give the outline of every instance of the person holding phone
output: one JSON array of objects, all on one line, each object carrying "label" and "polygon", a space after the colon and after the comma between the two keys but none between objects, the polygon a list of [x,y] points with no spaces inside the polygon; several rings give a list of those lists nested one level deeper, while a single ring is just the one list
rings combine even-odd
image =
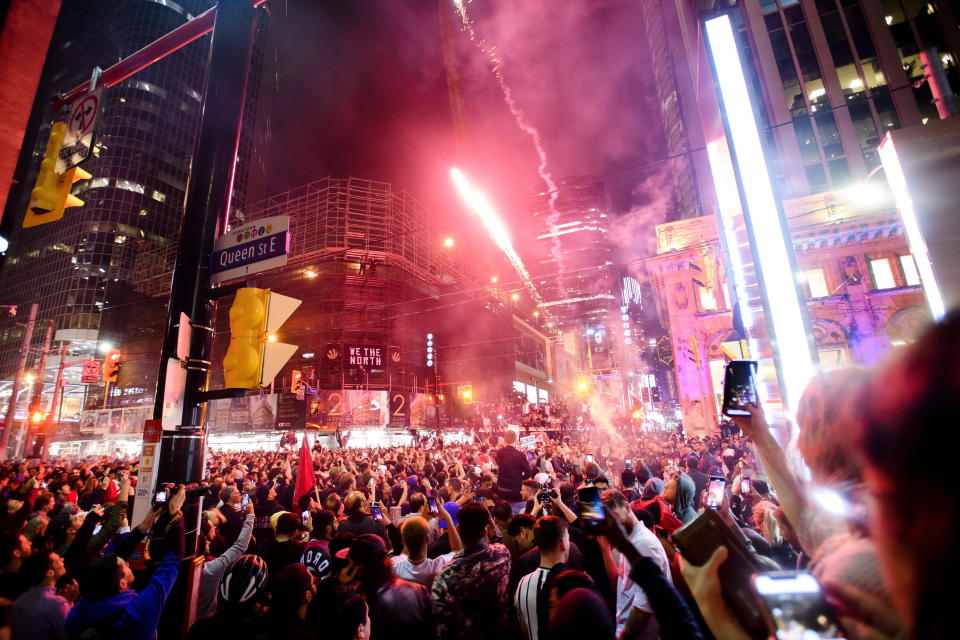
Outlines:
[{"label": "person holding phone", "polygon": [[236,487],[227,485],[220,491],[220,498],[223,504],[219,508],[220,513],[224,517],[224,521],[219,528],[219,532],[224,537],[226,545],[232,545],[240,534],[240,531],[243,525],[243,518],[240,514],[240,506],[242,499],[242,494]]},{"label": "person holding phone", "polygon": [[[638,638],[648,634],[653,638],[659,626],[649,599],[643,588],[630,577],[631,568],[627,555],[621,554],[619,560],[614,558],[609,536],[602,536],[598,538],[608,579],[616,592],[616,621],[618,638]],[[662,545],[655,535],[638,519],[623,494],[616,490],[605,490],[601,497],[604,508],[611,517],[622,526],[628,543],[639,555],[651,559],[667,580],[672,585],[669,561]]]}]

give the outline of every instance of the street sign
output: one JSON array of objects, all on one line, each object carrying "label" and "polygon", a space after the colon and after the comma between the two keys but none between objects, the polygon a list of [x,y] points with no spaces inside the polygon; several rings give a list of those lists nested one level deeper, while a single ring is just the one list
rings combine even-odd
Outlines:
[{"label": "street sign", "polygon": [[100,380],[100,363],[96,360],[88,360],[83,362],[82,366],[81,379],[81,384],[99,384]]},{"label": "street sign", "polygon": [[103,89],[101,88],[80,98],[71,105],[67,120],[67,131],[61,148],[57,165],[57,173],[62,173],[88,159],[92,151],[94,140],[94,129],[100,109]]},{"label": "street sign", "polygon": [[290,241],[289,228],[289,216],[273,216],[248,223],[240,227],[233,229],[217,238],[211,255],[210,270],[210,279],[213,284],[284,266],[286,264]]}]

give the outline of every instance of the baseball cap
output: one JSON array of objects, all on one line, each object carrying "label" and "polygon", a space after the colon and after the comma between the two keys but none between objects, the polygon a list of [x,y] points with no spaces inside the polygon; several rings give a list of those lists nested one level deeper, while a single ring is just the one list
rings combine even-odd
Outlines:
[{"label": "baseball cap", "polygon": [[378,535],[372,534],[362,534],[354,538],[350,546],[348,557],[358,563],[363,564],[374,562],[382,560],[386,557],[386,549],[384,541]]}]

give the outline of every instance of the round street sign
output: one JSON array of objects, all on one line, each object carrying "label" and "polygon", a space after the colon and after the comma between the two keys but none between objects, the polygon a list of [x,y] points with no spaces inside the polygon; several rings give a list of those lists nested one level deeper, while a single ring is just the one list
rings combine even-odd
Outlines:
[{"label": "round street sign", "polygon": [[67,122],[68,128],[68,135],[77,138],[81,137],[92,131],[94,127],[99,109],[100,96],[99,92],[85,96],[75,103],[71,108]]}]

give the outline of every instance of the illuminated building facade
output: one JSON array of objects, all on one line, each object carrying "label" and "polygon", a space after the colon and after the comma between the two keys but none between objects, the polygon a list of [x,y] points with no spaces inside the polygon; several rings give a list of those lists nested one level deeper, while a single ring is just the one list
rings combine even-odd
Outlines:
[{"label": "illuminated building facade", "polygon": [[[942,114],[956,84],[956,21],[948,5],[864,0],[746,0],[729,9],[712,3],[663,0],[657,7],[664,30],[647,33],[656,55],[670,55],[671,82],[656,83],[667,132],[674,131],[679,117],[696,177],[713,176],[697,182],[704,219],[680,220],[658,227],[658,254],[648,265],[660,302],[660,317],[669,330],[684,421],[697,429],[713,428],[718,416],[715,400],[724,361],[737,356],[731,296],[739,289],[741,316],[754,323],[746,332],[759,343],[753,357],[770,358],[759,287],[752,275],[756,253],[751,252],[733,172],[718,171],[728,146],[700,18],[726,9],[734,28],[748,90],[759,106],[756,123],[766,150],[771,177],[789,225],[789,241],[796,255],[796,279],[801,282],[819,366],[875,362],[884,350],[909,340],[927,316],[915,266],[888,194],[875,203],[865,201],[876,191],[886,192],[877,149],[886,130],[919,125],[937,116],[938,95]],[[943,82],[923,77],[918,61],[923,51],[944,67]],[[708,156],[707,173],[696,170]],[[718,220],[729,221],[719,234]]]}]

